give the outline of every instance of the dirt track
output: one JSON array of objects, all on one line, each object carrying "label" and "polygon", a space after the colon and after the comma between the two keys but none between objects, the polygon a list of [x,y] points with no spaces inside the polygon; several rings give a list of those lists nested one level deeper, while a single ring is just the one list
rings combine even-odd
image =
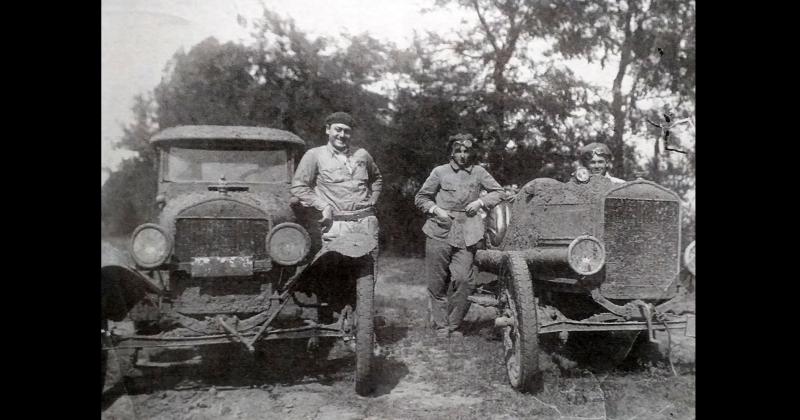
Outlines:
[{"label": "dirt track", "polygon": [[[545,390],[534,396],[517,393],[508,384],[503,366],[502,343],[496,339],[490,324],[493,313],[474,304],[468,315],[470,331],[463,339],[440,339],[424,329],[425,297],[423,281],[418,274],[421,264],[419,259],[385,257],[381,259],[376,289],[378,313],[386,318],[386,325],[378,330],[380,382],[374,396],[358,397],[353,389],[354,358],[343,348],[335,346],[328,360],[316,363],[305,360],[274,357],[280,349],[256,360],[229,348],[217,358],[209,357],[199,366],[177,370],[148,372],[104,400],[102,418],[107,419],[233,419],[278,418],[301,419],[402,419],[435,418],[484,419],[540,418],[687,419],[695,417],[694,338],[673,336],[672,356],[679,376],[674,376],[664,357],[644,340],[628,335],[586,335],[572,339],[559,353],[541,355],[540,363],[545,370]],[[290,348],[282,354],[293,354]]]}]

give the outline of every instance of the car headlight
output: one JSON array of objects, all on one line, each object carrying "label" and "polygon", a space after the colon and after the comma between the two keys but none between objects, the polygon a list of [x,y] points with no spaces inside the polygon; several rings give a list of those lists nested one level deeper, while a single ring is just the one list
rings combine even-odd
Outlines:
[{"label": "car headlight", "polygon": [[583,167],[579,167],[575,172],[575,176],[577,180],[578,181],[582,183],[588,182],[589,179],[591,174],[587,168]]},{"label": "car headlight", "polygon": [[170,253],[172,247],[172,243],[169,237],[161,226],[151,223],[141,225],[134,230],[131,239],[131,244],[132,256],[138,265],[145,268],[154,268],[164,263]]},{"label": "car headlight", "polygon": [[570,244],[567,253],[569,266],[576,272],[581,275],[591,275],[596,273],[601,270],[605,263],[606,256],[604,248],[601,242],[593,236],[587,235],[576,237]]},{"label": "car headlight", "polygon": [[271,259],[278,264],[285,265],[293,265],[303,260],[310,251],[311,241],[308,232],[301,226],[295,223],[286,222],[278,225],[273,228],[266,239],[266,245],[268,253]]},{"label": "car headlight", "polygon": [[695,275],[695,242],[694,240],[686,247],[684,254],[684,263],[686,267],[693,276]]}]

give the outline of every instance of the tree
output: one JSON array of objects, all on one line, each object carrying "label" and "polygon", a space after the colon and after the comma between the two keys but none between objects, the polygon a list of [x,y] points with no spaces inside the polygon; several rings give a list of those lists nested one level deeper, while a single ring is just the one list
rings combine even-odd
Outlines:
[{"label": "tree", "polygon": [[[138,98],[134,108],[137,120],[126,129],[122,146],[138,152],[138,157],[125,162],[103,188],[104,218],[128,214],[114,225],[119,232],[135,227],[154,208],[155,156],[147,140],[156,130],[182,124],[208,124],[268,126],[293,131],[311,146],[324,143],[323,118],[332,111],[349,111],[361,123],[354,133],[354,144],[366,147],[375,158],[384,176],[384,193],[379,208],[383,243],[406,248],[401,251],[419,250],[424,239],[418,229],[424,216],[413,207],[413,196],[433,167],[446,161],[447,137],[461,131],[479,137],[480,159],[500,183],[521,185],[539,175],[566,180],[574,169],[578,145],[600,140],[611,145],[618,168],[614,174],[628,179],[641,172],[633,146],[638,141],[653,141],[661,134],[645,120],[662,121],[665,111],[680,119],[694,113],[694,1],[557,0],[538,2],[517,0],[435,0],[439,7],[455,6],[465,13],[464,23],[453,33],[418,36],[410,47],[402,50],[363,34],[311,38],[290,21],[266,10],[255,26],[249,43],[221,43],[210,37],[186,51],[178,51],[166,67],[165,76],[150,99]],[[650,159],[646,174],[683,195],[694,186],[694,147],[690,144],[686,154],[664,158],[657,152]],[[616,67],[615,82],[607,89],[582,81],[565,63],[565,59],[580,59]]]},{"label": "tree", "polygon": [[[620,1],[598,0],[575,1],[571,0],[553,0],[551,9],[555,15],[554,50],[566,58],[583,57],[590,62],[599,59],[602,66],[616,60],[617,65],[608,108],[613,118],[613,135],[608,142],[616,162],[624,162],[624,137],[639,132],[647,133],[645,117],[663,120],[662,113],[672,113],[674,117],[693,117],[695,96],[695,0],[636,0]],[[654,144],[656,166],[651,166],[650,175],[657,182],[662,180],[658,152]],[[623,86],[626,78],[631,82],[626,94]],[[632,172],[625,172],[622,176],[630,176]]]},{"label": "tree", "polygon": [[116,236],[129,234],[137,226],[148,221],[153,221],[155,206],[154,200],[157,184],[157,156],[148,139],[158,130],[154,120],[155,109],[152,99],[140,95],[135,97],[133,106],[134,122],[123,128],[123,136],[120,142],[120,147],[137,152],[137,156],[123,160],[118,170],[111,173],[101,189],[101,216],[108,235]]},{"label": "tree", "polygon": [[[403,99],[417,98],[451,107],[452,112],[441,110],[440,115],[452,114],[457,124],[439,124],[436,130],[425,132],[428,137],[437,132],[437,142],[444,142],[453,129],[469,132],[484,140],[482,158],[499,180],[510,183],[544,174],[564,179],[571,171],[571,156],[589,126],[597,125],[593,104],[586,101],[591,87],[576,78],[570,70],[561,64],[533,54],[531,43],[549,34],[552,15],[546,5],[518,0],[495,1],[485,0],[439,0],[434,3],[440,7],[456,6],[471,16],[452,36],[429,34],[426,39],[418,39],[412,48],[403,54],[402,69],[411,83],[397,89],[406,93],[397,97],[398,114],[413,112],[413,107],[403,109]],[[431,114],[412,116],[409,121],[425,121]],[[518,153],[506,153],[506,144],[517,145]]]},{"label": "tree", "polygon": [[[453,45],[453,50],[464,58],[478,60],[489,68],[483,86],[485,94],[484,98],[500,140],[504,139],[508,111],[513,112],[513,108],[507,106],[511,100],[516,87],[510,82],[508,73],[513,71],[512,58],[516,55],[524,57],[524,52],[518,48],[519,44],[534,35],[537,19],[536,6],[532,3],[519,0],[508,0],[500,3],[488,0],[456,0],[457,4],[474,12],[478,20],[478,25],[470,28],[460,34],[460,40]],[[442,6],[450,2],[445,0],[438,0],[437,4]]]},{"label": "tree", "polygon": [[165,71],[166,76],[153,92],[158,110],[157,119],[160,129],[180,125],[202,124],[221,125],[256,125],[252,117],[253,93],[255,81],[250,72],[251,65],[250,61],[251,55],[249,49],[241,45],[230,42],[221,45],[214,37],[208,38],[191,48],[189,52],[178,51],[169,62]]},{"label": "tree", "polygon": [[200,124],[268,126],[293,131],[312,144],[324,137],[323,120],[331,111],[346,110],[354,114],[361,123],[356,132],[356,142],[366,142],[365,132],[382,141],[388,129],[379,112],[388,102],[380,95],[366,90],[364,86],[377,80],[383,60],[384,46],[366,35],[344,37],[345,46],[334,48],[325,37],[310,40],[289,21],[283,21],[266,10],[264,20],[258,23],[253,43],[248,45],[229,42],[222,44],[212,37],[204,40],[188,50],[176,52],[165,69],[165,76],[153,92],[152,99],[138,97],[134,105],[135,122],[125,129],[121,146],[139,153],[136,158],[126,161],[117,172],[111,174],[103,189],[103,215],[114,220],[107,223],[116,233],[126,233],[150,217],[156,188],[156,156],[148,140],[157,130],[179,125]]},{"label": "tree", "polygon": [[311,39],[296,27],[292,20],[284,20],[266,9],[263,17],[255,26],[250,60],[256,88],[251,116],[263,124],[291,131],[306,139],[322,138],[323,118],[329,113],[340,110],[350,111],[362,124],[362,130],[377,127],[377,110],[387,107],[385,98],[366,90],[366,86],[375,81],[381,72],[386,46],[367,36],[345,36],[337,46],[334,40],[323,37]]}]

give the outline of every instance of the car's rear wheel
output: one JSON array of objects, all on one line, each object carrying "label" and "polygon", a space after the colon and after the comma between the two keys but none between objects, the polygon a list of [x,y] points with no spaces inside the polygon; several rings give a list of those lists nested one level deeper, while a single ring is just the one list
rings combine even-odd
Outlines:
[{"label": "car's rear wheel", "polygon": [[501,272],[501,276],[505,287],[503,292],[506,303],[502,314],[511,319],[510,325],[504,326],[503,337],[507,374],[512,387],[522,392],[536,392],[541,386],[539,363],[538,321],[531,277],[524,257],[518,253],[510,252]]},{"label": "car's rear wheel", "polygon": [[374,302],[374,276],[371,268],[369,273],[360,275],[357,280],[356,289],[357,289],[356,318],[356,365],[355,386],[356,392],[360,395],[366,395],[373,391],[372,370],[373,360],[374,338],[373,310]]}]

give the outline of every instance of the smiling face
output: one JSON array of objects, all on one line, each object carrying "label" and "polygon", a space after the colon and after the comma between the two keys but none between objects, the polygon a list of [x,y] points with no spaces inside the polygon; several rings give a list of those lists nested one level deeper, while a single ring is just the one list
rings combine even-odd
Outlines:
[{"label": "smiling face", "polygon": [[601,175],[605,175],[609,168],[609,163],[607,159],[601,155],[597,154],[593,154],[591,158],[588,162],[588,168],[592,174]]},{"label": "smiling face", "polygon": [[328,136],[329,144],[337,150],[343,151],[349,148],[352,132],[351,127],[345,124],[339,123],[333,123],[326,127],[326,133]]}]

